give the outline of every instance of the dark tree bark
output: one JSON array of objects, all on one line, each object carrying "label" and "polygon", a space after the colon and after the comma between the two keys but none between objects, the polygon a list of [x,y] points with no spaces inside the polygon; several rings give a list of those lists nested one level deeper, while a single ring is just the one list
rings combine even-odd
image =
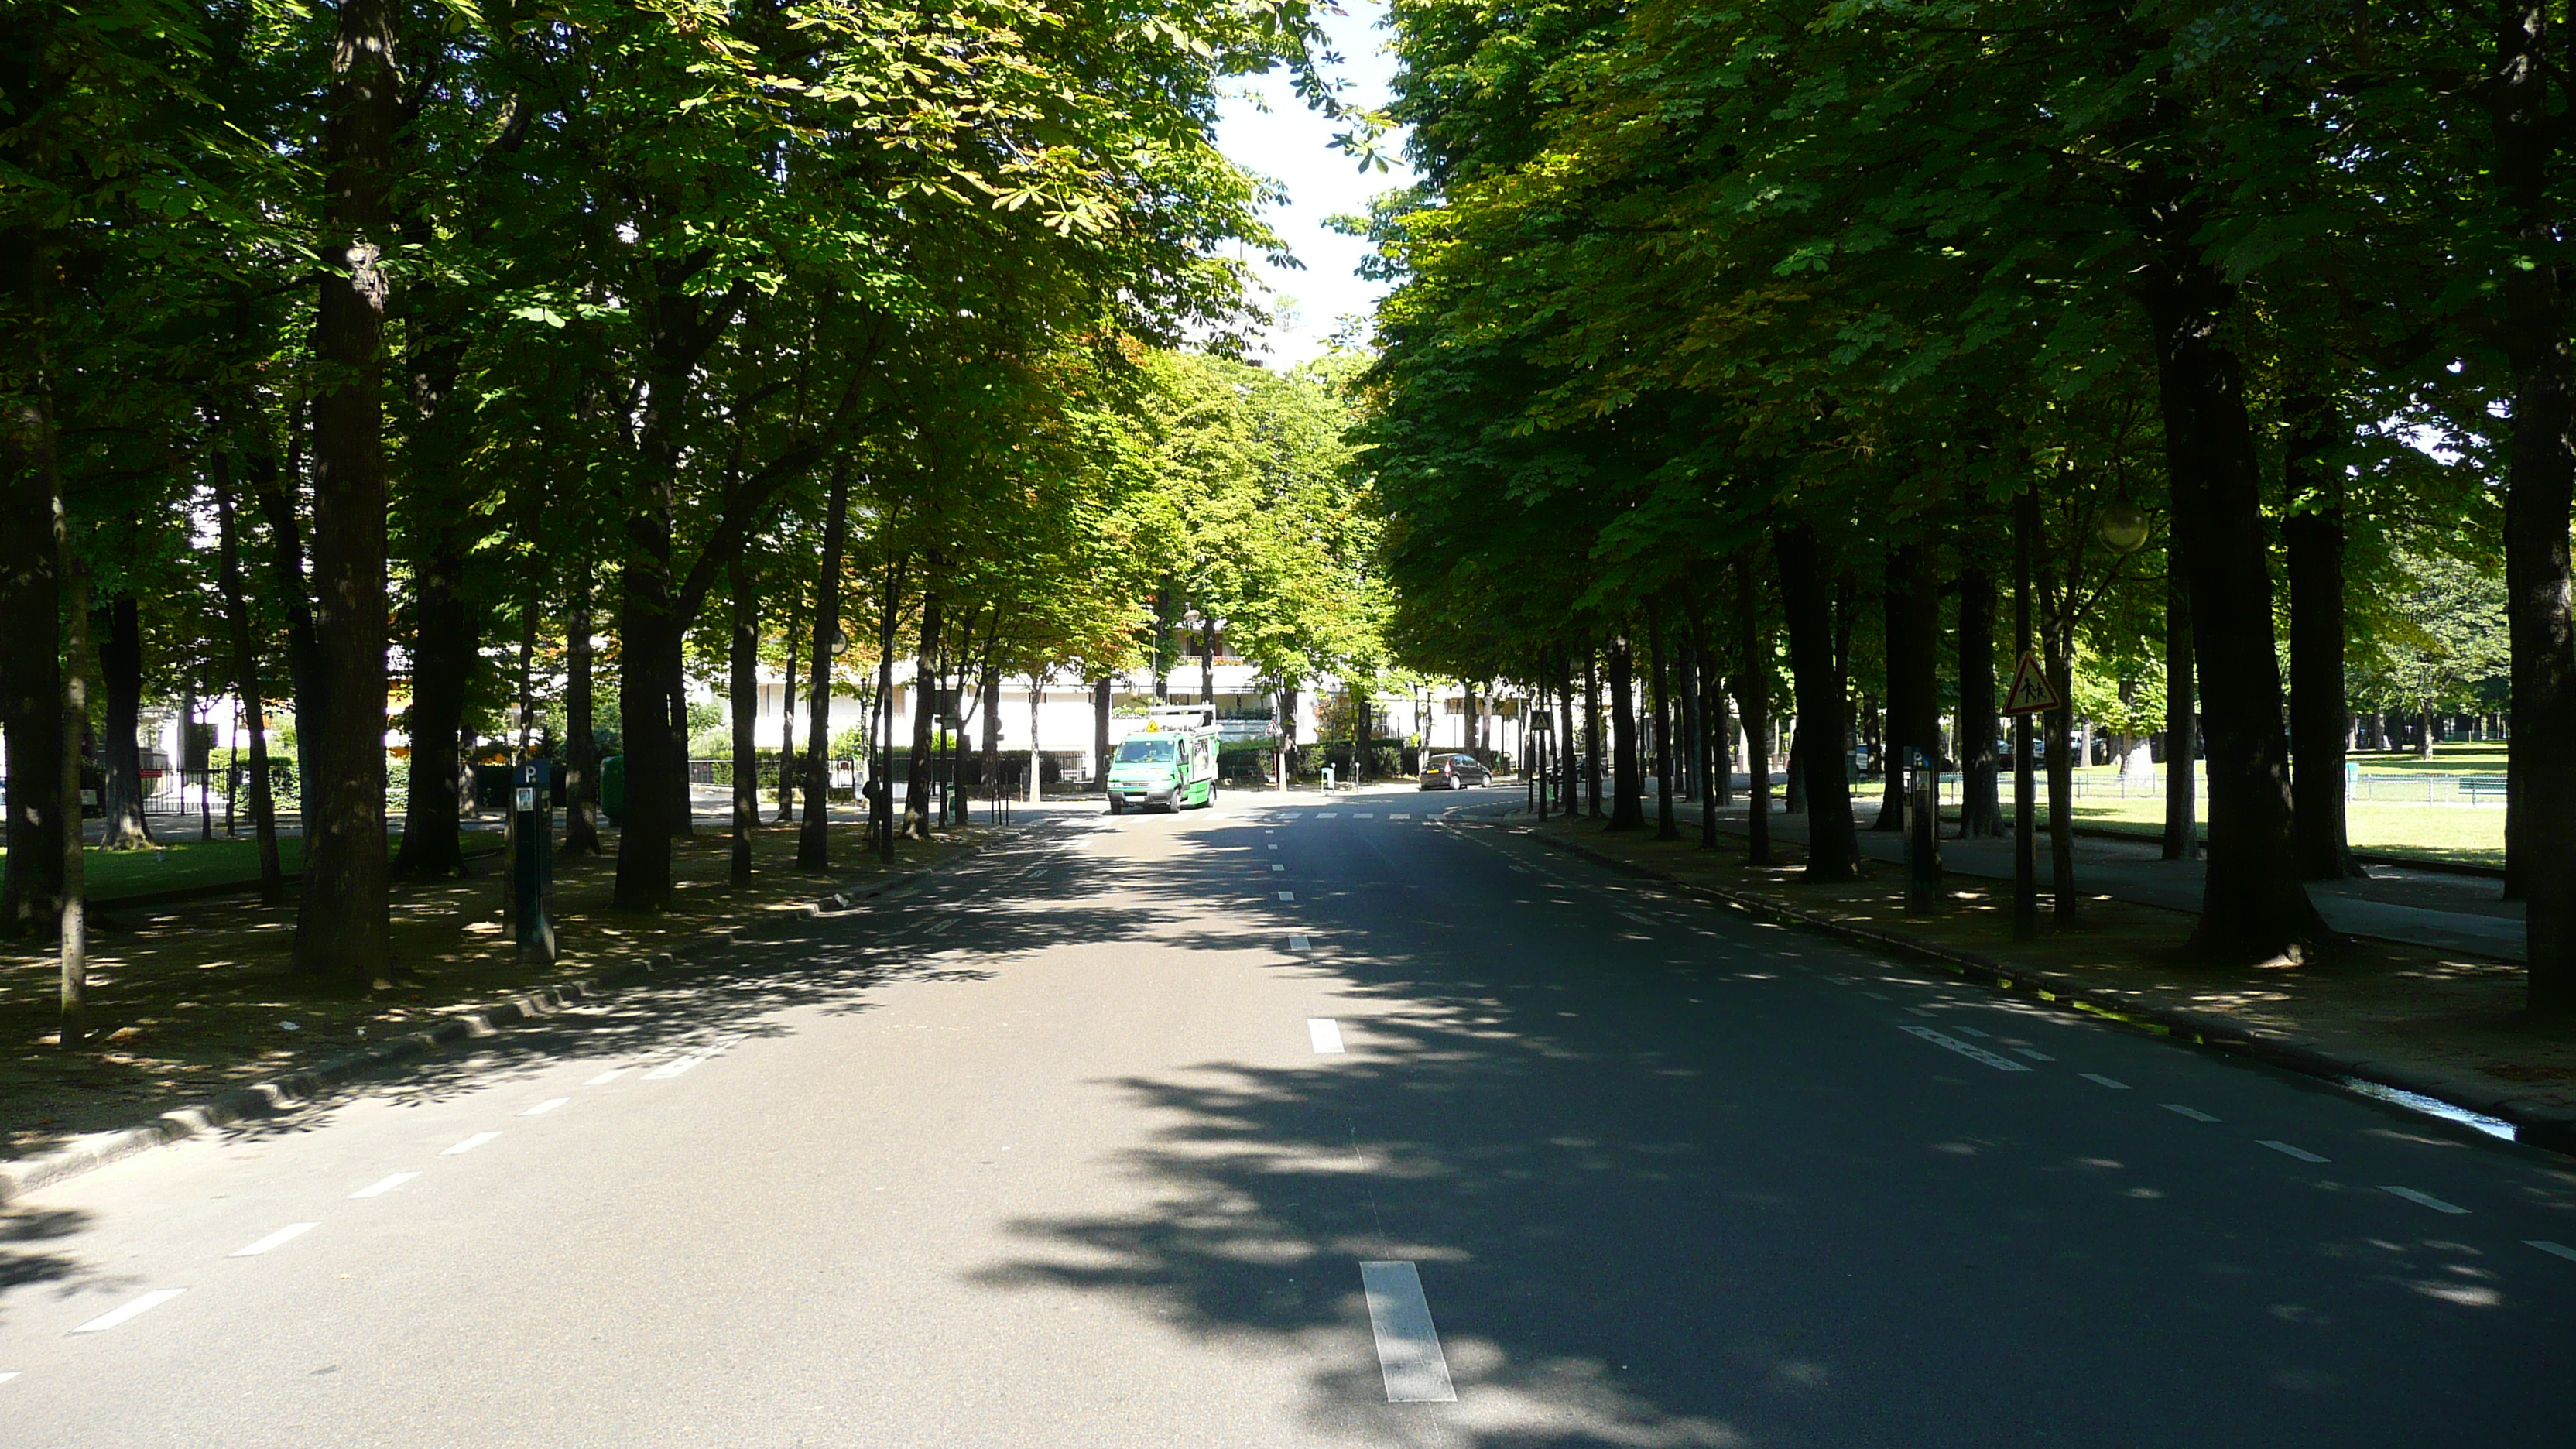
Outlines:
[{"label": "dark tree bark", "polygon": [[2199,855],[2196,773],[2199,736],[2188,587],[2176,555],[2168,566],[2165,627],[2166,717],[2166,805],[2161,857],[2168,860],[2189,860]]},{"label": "dark tree bark", "polygon": [[414,588],[415,645],[413,650],[407,797],[404,834],[392,867],[397,877],[434,878],[466,874],[456,793],[449,785],[458,777],[463,719],[473,667],[480,661],[478,612],[460,589],[465,563],[452,530],[442,530],[428,555],[415,563]]},{"label": "dark tree bark", "polygon": [[[270,545],[269,567],[285,616],[289,685],[294,698],[295,739],[295,779],[299,801],[303,799],[304,782],[315,775],[314,752],[329,702],[306,570],[304,531],[290,483],[302,467],[291,441],[287,465],[282,474],[276,456],[264,447],[245,453],[245,479],[267,525]],[[298,848],[308,853],[312,842],[307,834]]]},{"label": "dark tree bark", "polygon": [[1615,632],[1606,642],[1607,672],[1610,689],[1610,726],[1612,734],[1613,768],[1611,816],[1605,828],[1614,831],[1643,829],[1642,782],[1638,747],[1632,646],[1625,632]]},{"label": "dark tree bark", "polygon": [[1669,669],[1660,601],[1650,596],[1646,606],[1648,625],[1654,735],[1654,763],[1658,788],[1656,819],[1656,839],[1675,840],[1680,838],[1674,813],[1675,761],[1673,745],[1675,702],[1668,687]]},{"label": "dark tree bark", "polygon": [[316,641],[325,705],[317,722],[299,721],[299,738],[310,738],[317,775],[302,782],[308,858],[292,955],[295,972],[368,981],[388,970],[384,763],[387,485],[383,441],[384,314],[390,283],[380,263],[387,244],[400,98],[395,59],[397,9],[386,0],[340,0],[326,145],[329,161],[324,260],[314,342],[321,386],[314,403],[313,554]]},{"label": "dark tree bark", "polygon": [[1771,865],[1769,813],[1771,792],[1769,775],[1770,697],[1770,644],[1762,619],[1760,588],[1753,561],[1747,557],[1736,564],[1736,601],[1738,636],[1737,670],[1732,687],[1741,712],[1747,744],[1748,794],[1748,864],[1757,868]]},{"label": "dark tree bark", "polygon": [[1843,683],[1833,664],[1834,618],[1815,535],[1811,526],[1803,523],[1773,529],[1788,631],[1809,836],[1807,878],[1837,882],[1856,878],[1859,854],[1842,743],[1848,738]]},{"label": "dark tree bark", "polygon": [[1587,637],[1584,650],[1585,668],[1584,692],[1585,706],[1585,738],[1587,790],[1587,814],[1594,819],[1603,819],[1603,761],[1597,655]]},{"label": "dark tree bark", "polygon": [[1957,581],[1959,626],[1958,645],[1960,767],[1964,789],[1960,837],[2000,836],[2004,829],[2000,805],[1998,739],[2000,734],[1994,648],[1996,586],[1993,574],[1982,564],[1971,545],[1962,549],[1963,564]]},{"label": "dark tree bark", "polygon": [[145,817],[137,731],[143,683],[144,657],[138,602],[128,593],[110,600],[108,639],[100,659],[105,688],[103,828],[102,850],[132,850],[146,848],[153,840]]},{"label": "dark tree bark", "polygon": [[2242,367],[2223,336],[2237,291],[2201,253],[2202,216],[2193,202],[2169,200],[2154,213],[2156,248],[2141,274],[2155,342],[2174,515],[2189,591],[2207,740],[2210,824],[2203,904],[2189,943],[2197,954],[2226,963],[2264,960],[2332,939],[2300,882],[2292,840],[2280,669],[2271,628],[2272,601],[2258,464],[2243,393]]},{"label": "dark tree bark", "polygon": [[250,805],[258,858],[262,902],[276,905],[283,897],[283,880],[268,756],[264,690],[248,593],[240,566],[237,513],[232,488],[228,455],[218,452],[211,461],[218,526],[218,567],[232,657],[235,690],[242,706],[241,720],[250,742]]},{"label": "dark tree bark", "polygon": [[[894,825],[891,807],[893,691],[892,679],[893,653],[898,631],[904,560],[890,557],[886,565],[880,595],[878,672],[876,708],[880,722],[875,730],[882,766],[878,773],[878,794],[870,809],[880,861],[892,862]],[[829,683],[818,682],[817,686],[828,699]]]},{"label": "dark tree bark", "polygon": [[8,780],[5,881],[5,921],[11,936],[51,935],[58,926],[64,890],[60,788],[64,683],[59,651],[62,599],[51,422],[39,398],[14,405],[8,420],[6,514],[0,514],[0,702],[0,730],[5,730]]},{"label": "dark tree bark", "polygon": [[760,824],[760,801],[756,751],[759,640],[757,599],[749,567],[739,558],[729,569],[732,599],[729,681],[732,733],[732,800],[730,880],[737,885],[750,881],[754,875],[753,838]]},{"label": "dark tree bark", "polygon": [[595,725],[590,566],[586,560],[576,565],[572,607],[566,625],[567,680],[566,695],[567,725],[566,833],[562,848],[567,855],[599,855],[603,848],[597,829],[598,759]]},{"label": "dark tree bark", "polygon": [[782,694],[777,823],[793,822],[796,778],[795,718],[798,632],[792,611],[783,624]]},{"label": "dark tree bark", "polygon": [[2565,58],[2551,54],[2552,12],[2538,0],[2512,0],[2499,14],[2497,66],[2486,87],[2494,181],[2516,256],[2539,262],[2502,269],[2499,330],[2514,389],[2504,520],[2507,625],[2510,639],[2512,743],[2508,758],[2507,892],[2525,899],[2529,1005],[2537,1014],[2576,1014],[2576,833],[2576,632],[2571,632],[2569,524],[2576,474],[2576,365],[2570,354],[2571,321],[2561,249],[2564,221],[2556,163],[2567,123],[2557,108]]},{"label": "dark tree bark", "polygon": [[929,792],[934,788],[932,762],[934,717],[930,692],[937,682],[942,619],[942,600],[928,585],[939,576],[939,559],[930,558],[925,576],[925,592],[917,644],[915,702],[910,756],[907,770],[904,833],[913,839],[927,839],[931,830],[928,809]]},{"label": "dark tree bark", "polygon": [[839,590],[846,544],[850,475],[846,465],[836,465],[830,476],[814,600],[809,676],[813,682],[804,773],[805,814],[799,833],[798,866],[822,871],[830,866],[828,791],[829,714],[832,644],[842,636]]},{"label": "dark tree bark", "polygon": [[2345,703],[2344,525],[2342,471],[2327,454],[2336,442],[2337,423],[2325,398],[2304,395],[2289,402],[2291,432],[2284,460],[2288,513],[2282,525],[2290,599],[2290,718],[2294,833],[2301,876],[2315,881],[2364,875],[2350,857],[2344,779],[2349,720]]},{"label": "dark tree bark", "polygon": [[1580,752],[1574,725],[1574,699],[1570,665],[1563,650],[1559,648],[1555,661],[1559,722],[1557,733],[1558,744],[1556,769],[1560,808],[1565,815],[1572,816],[1578,807],[1576,761]]},{"label": "dark tree bark", "polygon": [[1094,723],[1095,777],[1105,791],[1110,751],[1110,723],[1112,712],[1112,680],[1107,677],[1092,682],[1092,696]]},{"label": "dark tree bark", "polygon": [[1920,543],[1908,543],[1888,554],[1885,614],[1888,704],[1883,738],[1890,790],[1874,828],[1903,829],[1905,813],[1904,781],[1907,750],[1920,749],[1937,762],[1941,752],[1937,682],[1939,623],[1938,588],[1930,548]]}]

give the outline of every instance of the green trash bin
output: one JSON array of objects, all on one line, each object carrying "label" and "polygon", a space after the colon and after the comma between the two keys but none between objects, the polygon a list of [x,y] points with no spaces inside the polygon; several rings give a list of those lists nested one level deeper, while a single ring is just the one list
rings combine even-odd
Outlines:
[{"label": "green trash bin", "polygon": [[612,825],[619,823],[623,813],[625,765],[622,755],[607,757],[600,765],[600,806]]}]

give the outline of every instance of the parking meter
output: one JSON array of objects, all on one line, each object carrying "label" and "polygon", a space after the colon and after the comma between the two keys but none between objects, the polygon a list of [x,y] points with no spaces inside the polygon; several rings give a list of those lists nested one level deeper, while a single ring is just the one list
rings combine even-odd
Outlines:
[{"label": "parking meter", "polygon": [[512,927],[520,964],[551,964],[557,959],[557,941],[550,913],[551,881],[551,763],[541,758],[524,762],[513,770]]},{"label": "parking meter", "polygon": [[1942,870],[1938,841],[1938,796],[1939,762],[1928,750],[1910,747],[1905,751],[1909,774],[1910,814],[1906,855],[1908,891],[1906,908],[1910,914],[1930,914],[1936,909],[1942,886]]}]

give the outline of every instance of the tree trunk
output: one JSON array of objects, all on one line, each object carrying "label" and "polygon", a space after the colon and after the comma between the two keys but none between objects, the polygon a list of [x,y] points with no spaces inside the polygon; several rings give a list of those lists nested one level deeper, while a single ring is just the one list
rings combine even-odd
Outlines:
[{"label": "tree trunk", "polygon": [[137,733],[144,662],[138,603],[129,593],[111,599],[108,642],[100,660],[105,687],[103,827],[101,850],[121,851],[147,848],[153,840],[145,816]]},{"label": "tree trunk", "polygon": [[[6,423],[6,507],[0,514],[0,734],[5,734],[7,791],[5,885],[0,885],[9,936],[53,935],[59,929],[64,893],[62,762],[65,683],[60,655],[63,583],[53,433],[50,417],[40,394],[13,400]],[[32,255],[10,258],[13,270],[31,270],[37,261]],[[33,278],[12,279],[23,292],[38,285]],[[69,806],[78,819],[76,785]]]},{"label": "tree trunk", "polygon": [[[65,580],[70,654],[58,732],[63,748],[54,768],[62,802],[57,814],[62,829],[55,846],[64,885],[59,923],[59,1047],[67,1052],[82,1044],[87,1028],[87,922],[82,819],[80,805],[82,756],[79,742],[89,717],[89,596],[86,577],[70,554],[59,503],[54,510],[59,576]],[[59,491],[59,476],[52,483]]]},{"label": "tree trunk", "polygon": [[[894,823],[891,809],[893,708],[893,652],[899,626],[903,559],[889,556],[880,593],[878,688],[875,708],[881,712],[877,736],[882,768],[877,773],[878,794],[870,806],[870,815],[880,862],[891,863],[893,856]],[[815,686],[828,700],[829,690],[828,676],[818,674]]]},{"label": "tree trunk", "polygon": [[1748,797],[1748,865],[1759,868],[1771,865],[1770,836],[1770,648],[1762,618],[1760,586],[1752,559],[1747,556],[1736,563],[1736,606],[1738,617],[1738,657],[1733,689],[1742,716],[1747,745]]},{"label": "tree trunk", "polygon": [[1788,628],[1809,839],[1807,878],[1837,882],[1856,878],[1859,852],[1845,768],[1846,712],[1841,679],[1833,666],[1834,621],[1813,527],[1802,523],[1773,530]]},{"label": "tree trunk", "polygon": [[2170,543],[2165,618],[2166,731],[2166,803],[2161,859],[2186,860],[2199,856],[2196,774],[2198,749],[2198,728],[2188,587],[2174,545]]},{"label": "tree trunk", "polygon": [[2302,395],[2287,406],[2291,429],[2283,462],[2289,511],[2282,525],[2290,599],[2290,720],[2294,833],[2300,874],[2310,880],[2332,880],[2363,874],[2349,856],[2344,783],[2348,717],[2345,701],[2345,640],[2343,482],[2341,466],[2326,454],[2336,441],[2337,422],[2324,398]]},{"label": "tree trunk", "polygon": [[466,561],[454,547],[454,533],[443,531],[428,556],[414,564],[415,641],[412,660],[412,693],[405,830],[392,867],[397,877],[434,878],[466,874],[456,793],[450,786],[460,770],[460,736],[472,670],[480,660],[477,611],[460,589]]},{"label": "tree trunk", "polygon": [[1092,682],[1092,699],[1094,722],[1094,761],[1095,779],[1105,791],[1109,765],[1110,749],[1110,723],[1112,715],[1112,679],[1105,677]]},{"label": "tree trunk", "polygon": [[1044,672],[1033,672],[1030,676],[1030,735],[1025,786],[1025,800],[1032,805],[1043,803],[1042,765],[1043,759],[1040,726],[1046,676]]},{"label": "tree trunk", "polygon": [[794,803],[796,787],[795,709],[798,651],[798,631],[792,611],[782,626],[782,684],[777,823],[791,823],[795,818]]},{"label": "tree trunk", "polygon": [[1658,791],[1656,815],[1656,838],[1663,841],[1680,839],[1674,812],[1675,764],[1672,736],[1675,704],[1668,687],[1669,672],[1660,600],[1650,596],[1646,604],[1649,638],[1650,685],[1653,693],[1652,705],[1654,761]]},{"label": "tree trunk", "polygon": [[[2080,902],[2075,875],[2074,846],[2073,770],[2075,762],[2071,681],[2072,622],[2060,616],[2046,622],[2044,667],[2060,705],[2045,714],[2047,733],[2045,742],[2050,839],[2052,908],[2055,924],[2061,929],[2072,929],[2078,922]],[[2061,611],[2073,593],[2071,578],[2066,589],[2057,596]]]},{"label": "tree trunk", "polygon": [[668,764],[672,747],[668,708],[679,660],[678,629],[670,614],[667,525],[655,531],[648,509],[629,519],[630,530],[661,537],[660,558],[649,545],[629,558],[623,569],[617,624],[622,664],[619,683],[625,799],[621,816],[614,903],[622,911],[658,911],[669,904],[673,796],[685,800],[685,780],[672,781]]},{"label": "tree trunk", "polygon": [[1939,619],[1938,587],[1929,547],[1909,542],[1888,554],[1885,621],[1888,705],[1883,736],[1890,791],[1875,828],[1903,829],[1905,806],[1904,782],[1907,751],[1920,749],[1937,764],[1941,753],[1937,683]]},{"label": "tree trunk", "polygon": [[930,832],[928,793],[933,787],[933,690],[938,679],[937,664],[943,610],[938,594],[928,586],[939,574],[938,559],[930,559],[925,576],[925,593],[917,642],[915,702],[911,746],[906,782],[905,834],[910,838],[926,840]]},{"label": "tree trunk", "polygon": [[2241,366],[2223,336],[2236,291],[2200,253],[2198,211],[2185,203],[2160,210],[2161,249],[2144,271],[2147,308],[2153,325],[2174,516],[2189,592],[2207,741],[2210,824],[2203,904],[2189,943],[2199,955],[2223,962],[2257,962],[2331,939],[2300,881],[2291,833],[2281,675],[2269,621],[2273,615],[2258,465],[2243,394]]},{"label": "tree trunk", "polygon": [[738,558],[730,567],[732,633],[729,666],[729,689],[732,730],[732,815],[730,880],[737,885],[750,881],[754,875],[753,838],[760,824],[760,800],[756,751],[759,645],[757,600],[748,563]]},{"label": "tree trunk", "polygon": [[[245,476],[269,530],[271,573],[285,613],[289,683],[294,699],[296,795],[303,802],[305,782],[315,776],[314,753],[329,703],[306,571],[303,529],[295,500],[283,481],[276,457],[266,449],[253,449],[245,455]],[[287,476],[298,470],[291,436]],[[309,855],[311,836],[306,832],[298,848]]]},{"label": "tree trunk", "polygon": [[1978,560],[1975,543],[1962,547],[1963,564],[1957,582],[1958,599],[1959,757],[1963,796],[1960,838],[2000,836],[2004,830],[2000,806],[1998,738],[2001,732],[1996,694],[1994,640],[1996,587],[1993,574]]},{"label": "tree trunk", "polygon": [[[830,476],[813,609],[809,677],[811,684],[804,779],[805,813],[799,834],[798,865],[807,870],[827,870],[830,865],[828,792],[829,708],[831,692],[833,645],[841,637],[839,588],[847,539],[849,472],[846,465],[836,464]],[[897,585],[891,564],[888,575],[889,596]]]},{"label": "tree trunk", "polygon": [[991,658],[993,636],[988,634],[982,689],[984,718],[978,786],[998,797],[1000,736],[1001,674]]},{"label": "tree trunk", "polygon": [[274,905],[283,899],[283,882],[268,756],[264,690],[248,593],[239,563],[238,520],[232,491],[228,456],[218,451],[211,461],[217,515],[219,580],[231,647],[235,691],[241,703],[241,723],[249,738],[251,807],[263,903]]},{"label": "tree trunk", "polygon": [[2576,487],[2576,363],[2571,363],[2566,277],[2557,255],[2564,224],[2556,162],[2566,121],[2556,108],[2563,59],[2550,54],[2551,11],[2535,0],[2506,5],[2497,29],[2498,61],[2488,93],[2495,183],[2520,264],[2504,269],[2501,285],[2502,340],[2513,383],[2504,525],[2507,621],[2510,640],[2512,741],[2508,756],[2507,893],[2525,899],[2529,1005],[2538,1014],[2576,1013],[2576,871],[2567,864],[2576,858],[2576,633],[2570,632],[2570,491]]},{"label": "tree trunk", "polygon": [[1619,831],[1643,829],[1642,784],[1638,747],[1632,646],[1624,632],[1614,633],[1606,643],[1613,773],[1611,815],[1605,829]]},{"label": "tree trunk", "polygon": [[567,855],[602,854],[596,814],[599,763],[595,727],[590,566],[586,560],[576,563],[572,607],[566,626],[567,680],[566,697],[567,725],[566,834],[562,849]]},{"label": "tree trunk", "polygon": [[1584,719],[1586,762],[1587,814],[1592,819],[1603,819],[1603,762],[1598,667],[1598,658],[1587,637],[1585,645]]},{"label": "tree trunk", "polygon": [[295,972],[364,981],[386,973],[388,915],[384,769],[387,481],[383,448],[383,329],[389,279],[380,264],[387,243],[400,97],[395,61],[396,8],[386,0],[340,0],[327,143],[329,166],[323,273],[313,342],[321,387],[314,401],[312,554],[319,675],[327,703],[318,722],[299,721],[299,738],[310,741],[317,774],[302,782],[308,860],[291,959]]}]

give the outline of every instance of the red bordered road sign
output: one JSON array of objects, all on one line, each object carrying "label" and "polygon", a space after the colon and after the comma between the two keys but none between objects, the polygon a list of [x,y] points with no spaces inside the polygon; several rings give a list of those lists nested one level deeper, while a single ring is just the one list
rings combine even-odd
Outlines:
[{"label": "red bordered road sign", "polygon": [[2052,686],[2042,665],[2034,654],[2026,652],[2021,655],[2001,712],[2008,717],[2044,712],[2059,707],[2064,703]]}]

